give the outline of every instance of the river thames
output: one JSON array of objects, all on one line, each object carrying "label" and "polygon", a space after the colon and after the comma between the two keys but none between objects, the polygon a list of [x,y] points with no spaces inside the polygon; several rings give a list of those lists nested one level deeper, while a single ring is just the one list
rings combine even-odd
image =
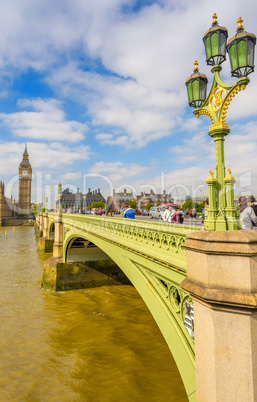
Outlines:
[{"label": "river thames", "polygon": [[5,241],[5,228],[0,228],[0,298],[1,316],[0,401],[100,401],[104,402],[119,401],[187,401],[186,393],[175,363],[158,327],[137,291],[131,286],[126,285],[96,288],[55,293],[41,289],[43,262],[51,256],[37,252],[37,244],[33,227],[24,227],[7,228],[7,241]]}]

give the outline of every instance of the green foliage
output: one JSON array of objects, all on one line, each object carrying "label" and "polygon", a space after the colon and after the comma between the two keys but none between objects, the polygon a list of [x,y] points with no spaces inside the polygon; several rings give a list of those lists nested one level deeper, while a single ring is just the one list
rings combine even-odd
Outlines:
[{"label": "green foliage", "polygon": [[28,216],[25,214],[18,214],[18,218],[23,219],[21,218],[25,218]]},{"label": "green foliage", "polygon": [[153,208],[154,204],[152,203],[150,203],[146,205],[144,209],[148,210],[149,211],[152,206]]},{"label": "green foliage", "polygon": [[100,208],[103,209],[105,208],[105,204],[104,201],[99,201],[101,202],[94,202],[89,206],[89,210],[92,210],[93,208],[100,209]]},{"label": "green foliage", "polygon": [[161,205],[161,202],[159,200],[156,205],[157,206]]},{"label": "green foliage", "polygon": [[31,208],[31,213],[32,215],[36,215],[41,212],[42,206],[41,204],[34,204]]},{"label": "green foliage", "polygon": [[204,207],[205,209],[205,200],[203,201],[199,204],[199,211],[201,211]]},{"label": "green foliage", "polygon": [[202,208],[204,208],[205,204],[205,201],[203,201],[199,204],[200,203],[194,203],[192,199],[191,199],[187,201],[182,205],[182,209],[186,209],[190,210],[194,208],[195,208],[197,212],[201,212]]},{"label": "green foliage", "polygon": [[182,206],[183,209],[189,209],[189,210],[193,208],[192,205],[193,202],[191,198],[190,200],[186,201]]},{"label": "green foliage", "polygon": [[137,202],[135,201],[128,201],[127,204],[133,209],[137,209]]}]

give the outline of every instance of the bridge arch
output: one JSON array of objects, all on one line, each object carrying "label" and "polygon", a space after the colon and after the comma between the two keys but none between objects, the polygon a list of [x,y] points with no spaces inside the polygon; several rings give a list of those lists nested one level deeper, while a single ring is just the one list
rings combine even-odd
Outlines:
[{"label": "bridge arch", "polygon": [[91,233],[86,233],[79,230],[76,234],[71,230],[64,236],[63,251],[63,258],[64,262],[68,262],[71,254],[72,244],[77,241],[81,241],[90,243],[94,245],[113,261],[116,263],[136,289],[144,301],[156,322],[164,337],[176,363],[187,393],[189,401],[195,401],[195,369],[194,352],[193,348],[179,326],[177,316],[178,312],[177,305],[172,312],[166,299],[170,296],[167,296],[165,286],[162,285],[167,279],[164,274],[158,278],[151,274],[155,271],[163,271],[162,267],[156,267],[157,262],[146,259],[146,257],[123,247],[114,242],[109,242],[102,238]]},{"label": "bridge arch", "polygon": [[49,223],[48,230],[48,239],[50,240],[54,240],[55,232],[55,225],[54,221],[50,221]]}]

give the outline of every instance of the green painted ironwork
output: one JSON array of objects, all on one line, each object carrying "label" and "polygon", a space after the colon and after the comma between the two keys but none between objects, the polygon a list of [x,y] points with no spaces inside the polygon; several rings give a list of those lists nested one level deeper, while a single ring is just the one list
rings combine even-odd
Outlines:
[{"label": "green painted ironwork", "polygon": [[[208,133],[214,140],[215,144],[216,166],[216,179],[213,174],[210,170],[211,176],[205,181],[208,185],[209,202],[209,206],[206,210],[204,228],[208,230],[236,230],[241,228],[239,213],[234,206],[234,198],[233,187],[235,180],[231,175],[231,169],[225,179],[225,167],[224,144],[225,138],[230,132],[229,126],[226,122],[226,116],[228,107],[232,99],[239,91],[244,90],[250,81],[246,75],[253,71],[252,67],[247,70],[247,53],[246,38],[250,37],[250,43],[253,47],[255,43],[255,35],[240,32],[244,29],[241,24],[242,21],[241,16],[238,21],[239,24],[238,33],[244,37],[245,41],[238,41],[237,48],[232,44],[229,51],[231,59],[232,70],[237,67],[237,62],[239,66],[244,66],[244,76],[241,76],[236,83],[232,85],[228,85],[223,82],[220,76],[221,64],[225,59],[223,56],[215,61],[217,64],[212,66],[213,79],[211,88],[207,97],[202,103],[200,107],[195,108],[193,112],[198,117],[201,115],[207,115],[211,121],[211,125]],[[226,29],[218,26],[216,13],[213,16],[214,21],[213,26],[204,36],[204,40],[207,60],[207,64],[213,64],[213,60],[208,61],[212,56],[223,52],[217,48],[219,48],[218,34],[214,33]],[[189,96],[188,81],[194,79],[194,74],[186,82],[188,93]],[[197,68],[198,64],[196,60],[194,70],[201,76]],[[226,44],[224,34],[221,42],[222,46]],[[195,82],[199,85],[198,80],[191,83],[193,89]],[[192,107],[191,99],[191,94],[189,97],[189,103]]]},{"label": "green painted ironwork", "polygon": [[[186,240],[186,235],[196,230],[201,230],[201,227],[194,227],[139,220],[129,220],[125,219],[73,214],[62,214],[63,228],[63,262],[67,261],[70,244],[75,238],[82,238],[90,241],[102,250],[118,265],[138,291],[145,302],[157,323],[162,333],[176,362],[186,389],[190,401],[195,401],[195,376],[194,353],[194,340],[189,334],[184,325],[186,303],[192,303],[190,295],[181,288],[180,284],[186,276],[186,254],[183,244]],[[54,214],[49,213],[48,217],[49,221],[48,228],[49,236],[54,222]]]}]

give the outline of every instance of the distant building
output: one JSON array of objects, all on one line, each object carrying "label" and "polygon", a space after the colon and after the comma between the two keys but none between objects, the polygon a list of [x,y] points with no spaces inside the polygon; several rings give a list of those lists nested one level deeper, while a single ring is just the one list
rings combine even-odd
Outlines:
[{"label": "distant building", "polygon": [[124,191],[117,193],[113,189],[113,195],[107,198],[107,206],[112,205],[112,209],[120,211],[124,204],[130,201],[137,201],[137,208],[142,211],[150,203],[157,204],[159,201],[161,204],[166,203],[173,203],[174,201],[173,197],[164,190],[162,194],[155,194],[152,189],[149,194],[142,191],[140,195],[134,196],[132,192],[127,192],[126,188]]},{"label": "distant building", "polygon": [[5,197],[5,185],[1,180],[0,185],[0,226],[4,225],[8,225],[11,221],[19,215],[24,215],[28,217],[31,213],[31,191],[32,169],[29,160],[29,156],[27,150],[27,144],[24,151],[23,157],[18,169],[19,173],[19,191],[18,202],[16,202],[11,198]]},{"label": "distant building", "polygon": [[100,191],[100,189],[92,191],[91,191],[89,187],[87,194],[83,194],[79,192],[79,188],[77,188],[77,192],[75,194],[70,191],[67,187],[62,193],[61,198],[61,202],[62,208],[65,212],[66,211],[70,208],[73,213],[80,211],[78,210],[85,210],[94,202],[98,202],[103,201],[105,204],[105,200]]},{"label": "distant building", "polygon": [[150,190],[150,193],[141,192],[141,194],[137,196],[138,209],[143,210],[144,210],[146,206],[150,203],[154,204],[155,205],[158,203],[165,204],[174,202],[174,200],[171,194],[166,194],[166,192],[164,189],[162,194],[158,193],[157,194],[152,190]]},{"label": "distant building", "polygon": [[116,193],[114,188],[112,196],[108,196],[107,201],[107,209],[111,204],[113,210],[117,210],[120,211],[120,210],[123,206],[123,205],[129,201],[135,201],[136,199],[133,194],[132,192],[127,192],[127,190],[125,188],[123,192]]},{"label": "distant building", "polygon": [[31,190],[32,170],[31,165],[29,159],[29,155],[27,151],[27,145],[26,143],[25,148],[22,160],[19,166],[19,192],[18,201],[19,213],[22,214],[30,215],[31,213]]},{"label": "distant building", "polygon": [[5,196],[4,190],[5,186],[3,182],[1,180],[0,185],[0,226],[7,225],[8,225],[8,222],[16,216],[16,206],[13,200],[6,197]]}]

